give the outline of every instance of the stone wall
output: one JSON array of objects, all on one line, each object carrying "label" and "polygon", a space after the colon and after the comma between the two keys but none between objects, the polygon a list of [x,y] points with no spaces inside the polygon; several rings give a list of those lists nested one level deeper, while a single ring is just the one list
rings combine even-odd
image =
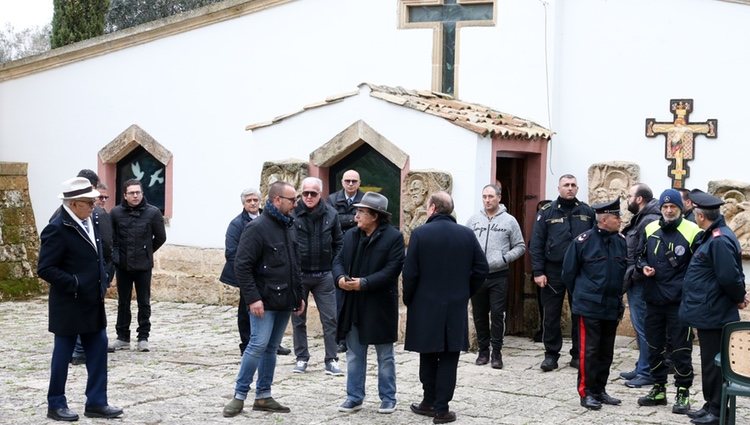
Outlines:
[{"label": "stone wall", "polygon": [[38,258],[39,242],[29,192],[26,163],[20,163],[0,162],[0,301],[22,298],[39,294],[45,291],[46,287],[36,276]]}]

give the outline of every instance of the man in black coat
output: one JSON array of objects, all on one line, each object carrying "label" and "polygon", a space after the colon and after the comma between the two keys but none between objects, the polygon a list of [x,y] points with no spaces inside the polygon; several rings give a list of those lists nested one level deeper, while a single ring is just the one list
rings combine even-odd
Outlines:
[{"label": "man in black coat", "polygon": [[354,412],[361,409],[365,395],[366,359],[369,345],[375,345],[378,361],[378,385],[381,402],[378,412],[387,414],[395,411],[396,401],[396,381],[393,343],[397,340],[398,328],[398,277],[402,269],[404,257],[404,244],[402,234],[390,224],[390,214],[387,210],[388,200],[384,195],[368,191],[358,203],[356,217],[358,227],[349,230],[344,236],[343,247],[333,264],[333,275],[337,284],[345,293],[343,304],[338,320],[338,337],[347,341],[347,399],[337,409],[342,412]]},{"label": "man in black coat", "polygon": [[[453,202],[449,194],[441,191],[430,196],[427,209],[428,218],[426,223],[414,230],[411,236],[402,275],[404,304],[408,307],[405,346],[406,350],[420,352],[419,376],[423,386],[423,401],[411,405],[411,410],[417,414],[434,417],[434,423],[455,422],[456,416],[454,412],[449,411],[448,404],[452,399],[456,383],[457,366],[460,352],[468,350],[468,300],[482,285],[489,271],[489,267],[485,255],[472,231],[458,224],[452,216]],[[450,241],[450,249],[446,245],[446,241]]]},{"label": "man in black coat", "polygon": [[164,221],[161,211],[148,203],[144,196],[141,181],[131,179],[124,182],[123,187],[124,198],[121,204],[113,208],[111,212],[113,231],[113,256],[116,269],[118,296],[118,312],[116,324],[117,339],[109,348],[110,352],[130,348],[131,298],[133,287],[135,287],[138,308],[137,349],[143,352],[149,351],[148,340],[151,328],[150,318],[151,314],[150,295],[152,271],[154,263],[153,254],[166,242],[166,235]]},{"label": "man in black coat", "polygon": [[122,415],[122,409],[107,405],[107,351],[106,318],[104,307],[104,296],[108,282],[104,266],[102,242],[98,222],[91,218],[95,199],[99,194],[86,178],[76,177],[63,183],[63,193],[59,196],[63,201],[62,209],[42,231],[38,268],[38,275],[50,284],[49,299],[49,331],[55,335],[51,366],[51,373],[48,394],[48,418],[61,421],[76,421],[80,417],[68,407],[65,391],[68,369],[77,335],[79,335],[86,354],[87,378],[85,416],[113,418]]}]

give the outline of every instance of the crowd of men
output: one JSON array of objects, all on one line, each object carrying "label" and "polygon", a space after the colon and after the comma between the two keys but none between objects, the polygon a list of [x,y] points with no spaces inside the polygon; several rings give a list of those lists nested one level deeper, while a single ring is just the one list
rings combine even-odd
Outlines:
[{"label": "crowd of men", "polygon": [[[272,398],[272,387],[277,355],[291,353],[279,344],[291,319],[296,373],[307,373],[311,358],[307,334],[307,303],[312,293],[323,330],[325,375],[346,376],[346,397],[337,410],[350,413],[363,409],[368,346],[376,348],[379,413],[393,413],[397,406],[394,346],[398,336],[398,277],[403,279],[403,302],[407,308],[405,349],[420,353],[419,377],[423,387],[423,400],[409,405],[413,413],[431,417],[434,423],[454,422],[457,415],[448,408],[455,391],[459,353],[468,349],[468,305],[470,301],[479,349],[475,365],[503,369],[502,351],[511,265],[527,252],[519,223],[502,203],[502,185],[494,183],[481,188],[482,208],[463,225],[456,223],[452,196],[442,190],[428,195],[426,223],[413,230],[407,247],[388,210],[389,199],[377,192],[360,192],[360,174],[351,169],[342,174],[342,189],[325,198],[323,181],[314,176],[303,179],[300,191],[282,180],[271,184],[264,205],[259,192],[249,187],[239,195],[244,209],[228,225],[225,242],[226,262],[219,281],[240,288],[237,314],[241,359],[232,400],[223,408],[223,417],[241,414],[255,379],[253,410],[286,413],[291,409]],[[647,184],[632,185],[627,202],[633,217],[621,233],[620,198],[590,206],[577,199],[577,178],[567,173],[558,179],[559,198],[539,205],[528,248],[533,279],[539,288],[544,356],[540,369],[546,373],[557,368],[563,341],[561,326],[563,304],[567,293],[572,323],[571,367],[578,368],[577,390],[581,406],[593,410],[622,402],[606,392],[617,327],[624,311],[623,294],[627,299],[640,351],[635,370],[621,372],[629,388],[653,387],[637,403],[643,406],[667,405],[667,374],[672,367],[676,394],[671,412],[688,415],[695,424],[718,424],[722,374],[712,361],[719,350],[723,325],[740,319],[738,311],[748,305],[739,243],[719,212],[721,200],[703,192],[667,189],[656,199]],[[167,241],[161,211],[146,201],[140,181],[128,180],[122,186],[123,200],[108,213],[95,203],[107,201],[106,189],[91,170],[82,170],[79,177],[63,182],[62,205],[42,232],[38,274],[50,284],[50,332],[55,334],[48,399],[48,418],[74,422],[79,416],[68,407],[65,392],[68,363],[85,363],[89,372],[84,416],[111,418],[123,415],[122,409],[108,405],[106,393],[107,353],[130,348],[130,297],[134,286],[138,305],[137,350],[149,352],[151,272],[154,252]],[[689,391],[695,375],[692,368],[693,328],[697,329],[701,354],[704,406],[690,410]],[[117,339],[108,347],[103,297],[114,274],[118,279]],[[346,372],[339,366],[339,353],[346,353]]]}]

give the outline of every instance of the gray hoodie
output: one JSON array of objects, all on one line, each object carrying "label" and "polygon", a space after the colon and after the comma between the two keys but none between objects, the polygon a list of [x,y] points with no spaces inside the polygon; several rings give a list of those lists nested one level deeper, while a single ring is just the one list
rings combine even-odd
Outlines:
[{"label": "gray hoodie", "polygon": [[516,219],[508,213],[504,205],[500,203],[498,211],[493,217],[488,217],[483,209],[467,221],[466,226],[474,232],[487,258],[489,265],[490,273],[507,270],[510,263],[521,257],[526,249],[520,227]]}]

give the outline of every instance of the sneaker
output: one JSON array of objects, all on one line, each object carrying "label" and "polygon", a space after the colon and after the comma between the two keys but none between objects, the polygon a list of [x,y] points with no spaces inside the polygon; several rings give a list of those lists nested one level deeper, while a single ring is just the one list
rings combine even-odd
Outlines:
[{"label": "sneaker", "polygon": [[241,413],[244,407],[244,400],[240,400],[234,397],[223,409],[223,417],[233,417]]},{"label": "sneaker", "polygon": [[689,392],[688,388],[682,387],[678,387],[677,392],[672,410],[673,413],[678,414],[686,414],[690,411],[690,407]]},{"label": "sneaker", "polygon": [[619,376],[627,381],[634,379],[637,375],[637,371],[635,369],[631,371],[621,372],[620,371]]},{"label": "sneaker", "polygon": [[627,387],[632,388],[640,388],[645,386],[654,385],[654,379],[649,376],[637,375],[636,377],[624,383]]},{"label": "sneaker", "polygon": [[116,339],[113,343],[108,346],[108,352],[114,352],[118,350],[130,350],[130,343],[129,341],[125,341],[118,339]]},{"label": "sneaker", "polygon": [[362,409],[362,402],[357,403],[348,399],[342,403],[338,408],[339,413],[340,412],[351,413],[358,411]]},{"label": "sneaker", "polygon": [[308,362],[303,360],[298,360],[295,366],[292,371],[294,373],[305,373],[305,372],[307,368]]},{"label": "sneaker", "polygon": [[137,351],[142,352],[149,352],[149,345],[148,340],[139,340],[137,343]]},{"label": "sneaker", "polygon": [[666,392],[665,385],[661,384],[655,384],[647,395],[643,397],[638,398],[637,402],[639,406],[646,406],[667,405]]},{"label": "sneaker", "polygon": [[391,401],[382,401],[379,408],[378,409],[378,413],[385,414],[389,414],[395,412],[396,408],[396,403]]},{"label": "sneaker", "polygon": [[326,361],[325,368],[325,375],[340,376],[344,376],[344,372],[339,368],[338,361],[334,359],[327,362]]},{"label": "sneaker", "polygon": [[282,405],[276,401],[271,397],[267,398],[255,399],[253,406],[253,410],[260,411],[264,411],[280,413],[290,413],[290,408]]}]

